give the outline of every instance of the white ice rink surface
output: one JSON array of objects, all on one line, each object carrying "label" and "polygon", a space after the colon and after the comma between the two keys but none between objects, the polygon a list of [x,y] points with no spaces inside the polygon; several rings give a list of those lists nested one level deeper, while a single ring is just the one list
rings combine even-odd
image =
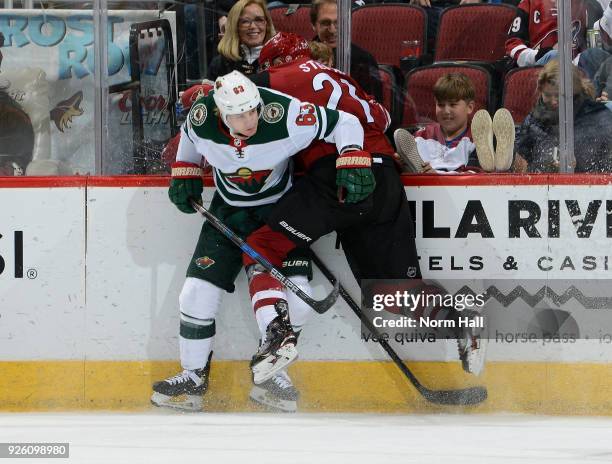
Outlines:
[{"label": "white ice rink surface", "polygon": [[33,463],[160,463],[166,464],[203,463],[238,463],[245,464],[268,463],[292,464],[297,463],[371,464],[500,463],[612,463],[612,418],[578,418],[511,415],[392,415],[312,414],[276,415],[259,413],[239,414],[226,413],[175,414],[155,411],[151,413],[25,414],[0,414],[0,442],[70,442],[70,459],[0,459],[0,462]]}]

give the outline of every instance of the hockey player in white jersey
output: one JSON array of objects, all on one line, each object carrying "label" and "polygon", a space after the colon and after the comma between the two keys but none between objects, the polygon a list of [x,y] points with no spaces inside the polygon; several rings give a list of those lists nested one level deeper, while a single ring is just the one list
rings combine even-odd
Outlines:
[{"label": "hockey player in white jersey", "polygon": [[[359,190],[365,199],[374,189],[375,182],[367,161],[371,159],[369,153],[363,151],[363,130],[357,118],[347,113],[305,103],[279,92],[257,87],[245,76],[236,71],[216,79],[214,91],[195,102],[183,126],[176,161],[173,165],[169,198],[184,213],[195,213],[190,200],[200,201],[203,188],[201,164],[205,159],[212,167],[216,189],[209,210],[241,237],[245,238],[263,225],[272,206],[292,185],[291,157],[318,139],[337,145],[339,156],[338,170],[359,169],[359,176],[347,174],[337,177],[344,182],[359,182],[358,189],[342,185],[352,191]],[[233,292],[235,280],[242,266],[241,250],[205,221],[187,271],[187,277],[179,297],[180,317],[180,359],[183,370],[178,374],[154,384],[151,401],[154,405],[189,410],[200,410],[208,383],[216,316],[222,305],[222,292]],[[275,355],[279,360],[276,367],[255,378],[256,383],[267,382],[297,357],[296,339],[290,323],[283,289],[279,287],[258,300],[253,299],[254,306],[265,304],[275,308],[276,317],[261,329],[265,338],[251,365],[256,375],[258,365]],[[251,288],[272,277],[264,271],[249,275]],[[276,249],[293,249],[293,243],[286,239],[286,243],[273,243]]]}]

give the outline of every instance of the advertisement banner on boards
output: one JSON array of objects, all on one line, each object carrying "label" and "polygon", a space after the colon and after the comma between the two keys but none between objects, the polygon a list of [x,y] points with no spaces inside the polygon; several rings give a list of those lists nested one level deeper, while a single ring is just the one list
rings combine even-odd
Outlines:
[{"label": "advertisement banner on boards", "polygon": [[[92,10],[50,10],[0,9],[0,33],[4,38],[0,71],[0,89],[8,93],[27,113],[32,123],[35,136],[33,159],[52,159],[64,161],[74,173],[86,174],[94,171],[94,102],[95,97],[94,74],[94,32]],[[168,98],[164,40],[156,34],[146,34],[140,49],[142,70],[141,100],[144,110],[143,120],[145,132],[156,133],[149,126],[167,127],[168,115],[166,108]],[[136,11],[108,10],[108,85],[130,82],[129,32],[132,24],[159,19],[168,19],[172,28],[174,53],[176,57],[176,21],[174,12],[160,13],[156,10],[140,10]],[[109,95],[109,114],[100,116],[106,119],[108,150],[113,156],[107,173],[124,173],[129,170],[129,159],[132,155],[131,103],[129,92]]]}]

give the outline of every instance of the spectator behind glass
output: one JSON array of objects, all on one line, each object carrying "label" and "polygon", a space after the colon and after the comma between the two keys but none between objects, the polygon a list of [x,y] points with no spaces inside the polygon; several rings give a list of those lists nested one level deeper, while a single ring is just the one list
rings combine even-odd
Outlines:
[{"label": "spectator behind glass", "polygon": [[608,108],[612,110],[612,102],[609,101],[612,95],[612,2],[606,9],[603,16],[598,23],[599,26],[602,48],[594,48],[587,51],[592,53],[595,63],[599,62],[593,81],[595,85],[597,100],[607,102]]},{"label": "spectator behind glass", "polygon": [[[539,98],[534,108],[518,129],[515,147],[516,156],[514,170],[518,172],[559,172],[558,146],[559,142],[559,115],[558,100],[559,64],[557,60],[552,60],[543,68],[538,78],[538,86]],[[572,66],[574,123],[575,172],[612,172],[612,114],[603,103],[594,101],[594,89],[592,84],[576,66]]]},{"label": "spectator behind glass", "polygon": [[313,59],[327,66],[332,67],[333,65],[333,50],[329,46],[322,42],[311,41],[309,44]]},{"label": "spectator behind glass", "polygon": [[[549,61],[556,58],[558,54],[557,49],[558,36],[557,21],[557,0],[521,0],[518,6],[517,14],[510,27],[505,46],[507,55],[520,67],[535,65],[544,65]],[[574,58],[586,48],[586,32],[587,22],[586,5],[583,0],[571,0],[572,26],[572,49]]]},{"label": "spectator behind glass", "polygon": [[218,46],[219,55],[212,60],[208,70],[208,79],[212,80],[236,70],[246,75],[254,74],[258,67],[257,59],[263,44],[274,35],[274,28],[264,0],[240,0],[229,11],[225,28],[225,32]]},{"label": "spectator behind glass", "polygon": [[[429,124],[414,135],[414,142],[409,132],[404,129],[398,129],[394,135],[400,159],[406,164],[409,171],[420,173],[448,173],[472,171],[480,172],[485,167],[478,159],[475,145],[472,135],[472,131],[469,126],[469,119],[475,109],[475,88],[469,77],[461,73],[447,73],[438,79],[433,88],[435,104],[436,123]],[[510,121],[509,129],[514,135],[514,126]],[[491,166],[489,170],[495,170]]]},{"label": "spectator behind glass", "polygon": [[[336,67],[337,60],[336,53],[338,34],[338,17],[337,4],[336,0],[313,0],[310,15],[311,22],[315,35],[314,40],[322,42],[329,46],[333,51],[333,67]],[[378,64],[373,56],[365,50],[352,43],[351,46],[351,57],[350,74],[368,94],[375,96],[377,100],[382,101],[382,85],[380,79]]]}]

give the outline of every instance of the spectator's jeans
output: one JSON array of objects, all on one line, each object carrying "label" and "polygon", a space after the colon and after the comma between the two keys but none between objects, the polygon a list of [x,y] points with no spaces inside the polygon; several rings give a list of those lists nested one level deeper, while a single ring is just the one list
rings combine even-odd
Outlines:
[{"label": "spectator's jeans", "polygon": [[548,52],[538,60],[537,60],[535,64],[538,65],[544,65],[548,63],[548,62],[552,60],[557,59],[558,55],[558,51],[556,50],[551,50]]},{"label": "spectator's jeans", "polygon": [[608,52],[600,48],[590,48],[583,51],[580,55],[578,65],[582,70],[586,73],[590,80],[593,80],[596,73],[603,62],[612,55]]}]

